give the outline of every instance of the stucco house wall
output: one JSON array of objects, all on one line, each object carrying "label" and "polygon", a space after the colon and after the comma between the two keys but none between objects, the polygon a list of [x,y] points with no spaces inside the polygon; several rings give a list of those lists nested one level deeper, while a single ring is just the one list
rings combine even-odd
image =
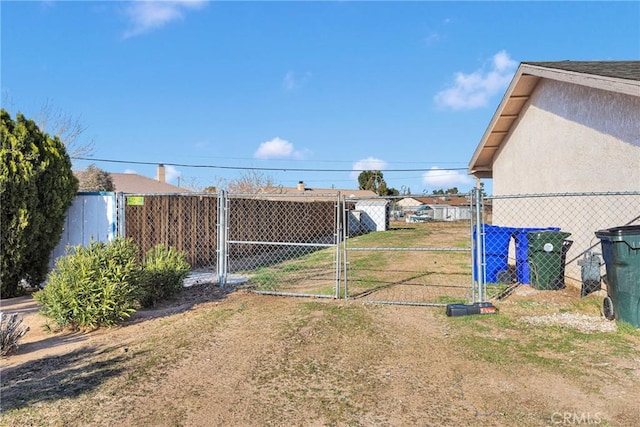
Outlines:
[{"label": "stucco house wall", "polygon": [[573,192],[632,191],[640,189],[640,98],[567,83],[543,79],[538,85],[504,143],[496,155],[493,166],[493,189],[495,195]]}]

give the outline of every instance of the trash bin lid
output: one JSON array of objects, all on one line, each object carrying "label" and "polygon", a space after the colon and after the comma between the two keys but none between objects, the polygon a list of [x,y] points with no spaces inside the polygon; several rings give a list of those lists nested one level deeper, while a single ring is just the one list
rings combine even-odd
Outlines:
[{"label": "trash bin lid", "polygon": [[527,234],[530,242],[533,240],[555,240],[553,241],[559,240],[561,241],[572,235],[568,232],[559,231],[545,230],[539,230],[537,231],[529,231]]},{"label": "trash bin lid", "polygon": [[604,236],[612,236],[635,235],[640,235],[640,225],[630,225],[628,226],[621,226],[603,230],[596,231],[595,233],[597,237]]},{"label": "trash bin lid", "polygon": [[[636,245],[640,246],[640,225],[631,225],[629,226],[621,226],[603,230],[596,231],[595,235],[602,240],[615,241],[619,242],[623,241],[627,243],[633,243],[632,247]],[[631,237],[635,237],[634,242],[631,242]]]}]

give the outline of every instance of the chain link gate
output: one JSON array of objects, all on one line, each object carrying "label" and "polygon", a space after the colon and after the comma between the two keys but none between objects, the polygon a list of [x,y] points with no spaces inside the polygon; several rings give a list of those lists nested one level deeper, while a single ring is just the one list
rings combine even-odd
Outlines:
[{"label": "chain link gate", "polygon": [[264,294],[329,298],[339,298],[340,268],[340,230],[339,195],[271,194],[229,195],[223,192],[220,197],[222,206],[219,249],[219,275],[223,281],[230,275],[246,279],[247,286],[255,292]]},{"label": "chain link gate", "polygon": [[344,271],[343,283],[345,297],[364,301],[388,304],[434,306],[443,306],[449,303],[464,303],[475,299],[474,283],[472,278],[471,233],[475,209],[470,195],[465,206],[454,206],[439,205],[412,211],[400,210],[396,198],[343,198],[343,211],[345,227],[343,231]]},{"label": "chain link gate", "polygon": [[143,254],[157,244],[172,246],[185,253],[197,281],[212,281],[223,287],[231,283],[243,283],[251,290],[263,294],[333,298],[357,298],[364,301],[416,305],[444,305],[448,303],[475,300],[471,269],[471,205],[440,220],[429,216],[408,222],[409,216],[397,217],[392,208],[396,199],[343,197],[338,193],[326,195],[284,194],[230,195],[224,191],[217,194],[136,194],[119,195],[120,218],[125,236],[133,239]]}]

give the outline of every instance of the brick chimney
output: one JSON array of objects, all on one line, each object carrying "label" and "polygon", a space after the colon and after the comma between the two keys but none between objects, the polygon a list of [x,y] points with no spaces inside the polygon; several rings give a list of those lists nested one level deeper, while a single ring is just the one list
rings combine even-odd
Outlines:
[{"label": "brick chimney", "polygon": [[303,181],[299,181],[297,185],[297,190],[301,192],[304,192],[305,190],[305,185]]},{"label": "brick chimney", "polygon": [[163,164],[159,164],[157,168],[157,175],[156,177],[157,181],[164,183],[166,182],[165,168]]}]

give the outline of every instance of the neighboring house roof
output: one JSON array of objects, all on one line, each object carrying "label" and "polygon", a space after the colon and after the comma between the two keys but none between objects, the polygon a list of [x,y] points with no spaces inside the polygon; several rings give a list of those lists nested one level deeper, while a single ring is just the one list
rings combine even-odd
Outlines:
[{"label": "neighboring house roof", "polygon": [[319,188],[308,188],[302,181],[295,187],[267,187],[259,190],[259,194],[278,194],[293,195],[316,196],[335,196],[339,193],[343,196],[357,198],[375,198],[379,196],[375,192],[368,190],[337,189],[333,188],[329,189]]},{"label": "neighboring house roof", "polygon": [[558,62],[522,62],[516,73],[470,161],[468,172],[479,178],[491,178],[493,173],[493,160],[496,153],[500,148],[505,138],[509,134],[521,111],[541,79],[549,79],[634,96],[640,96],[640,61],[560,61]]},{"label": "neighboring house roof", "polygon": [[445,206],[469,206],[469,201],[466,195],[449,195],[439,195],[419,197],[410,197],[407,199],[414,200],[422,205]]},{"label": "neighboring house roof", "polygon": [[115,191],[127,193],[143,193],[147,194],[152,193],[187,193],[191,191],[165,182],[159,181],[155,179],[140,175],[131,173],[110,173],[115,187]]}]

